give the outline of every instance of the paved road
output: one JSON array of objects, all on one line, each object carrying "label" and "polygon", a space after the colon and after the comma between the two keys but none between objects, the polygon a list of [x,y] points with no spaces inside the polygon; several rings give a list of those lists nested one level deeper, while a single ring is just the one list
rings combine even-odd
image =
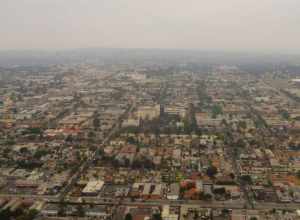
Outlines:
[{"label": "paved road", "polygon": [[280,209],[293,210],[300,209],[300,203],[278,203],[262,202],[258,202],[258,203],[256,202],[254,206],[255,209],[271,209],[275,208],[276,209]]},{"label": "paved road", "polygon": [[23,194],[0,194],[0,199],[3,198],[17,198],[28,199],[41,200],[58,201],[59,201],[59,197],[58,195],[54,196],[48,195],[39,195]]},{"label": "paved road", "polygon": [[[217,201],[211,202],[191,200],[158,200],[136,201],[132,201],[129,199],[123,199],[123,200],[111,198],[112,199],[104,199],[93,197],[80,197],[83,198],[86,204],[101,205],[122,206],[120,205],[131,206],[153,206],[170,205],[174,206],[191,205],[195,205],[200,206],[204,208],[216,208],[239,209],[245,209],[246,202],[238,200],[234,201],[219,202]],[[300,203],[279,203],[258,202],[254,203],[254,207],[249,209],[266,210],[275,208],[276,209],[295,210],[300,208]],[[49,203],[60,203],[60,198],[57,196],[32,195],[23,195],[1,194],[0,198],[17,198],[26,199],[43,200]],[[80,203],[79,201],[79,197],[70,197],[64,202],[71,204],[76,204]]]},{"label": "paved road", "polygon": [[[65,197],[67,194],[79,180],[82,173],[86,172],[88,168],[92,165],[93,161],[98,158],[97,157],[99,152],[99,148],[98,148],[87,161],[84,162],[79,169],[69,180],[66,187],[63,190],[60,194],[59,198],[61,199],[65,198]],[[135,107],[135,103],[134,103],[127,108],[127,109],[120,117],[114,125],[110,132],[109,133],[99,146],[104,145],[110,141],[113,136],[119,129],[123,121],[128,115]]]},{"label": "paved road", "polygon": [[[170,205],[174,206],[191,205],[196,205],[205,208],[212,208],[243,209],[249,209],[266,210],[275,208],[277,209],[294,210],[299,209],[300,205],[299,203],[268,203],[264,202],[258,203],[254,203],[253,207],[246,207],[247,202],[240,200],[236,200],[223,202],[217,201],[209,202],[205,201],[189,200],[158,200],[136,201],[132,201],[129,199],[122,199],[124,200],[116,199],[105,199],[89,197],[83,197],[86,204],[101,205],[122,206],[153,206]],[[71,197],[66,201],[71,204],[78,204],[78,197]],[[57,203],[60,201],[53,201],[53,203]]]},{"label": "paved road", "polygon": [[[116,199],[103,199],[87,197],[83,197],[84,201],[85,204],[102,205],[106,205],[119,206],[123,205],[128,206],[153,206],[170,205],[174,206],[189,205],[195,205],[200,206],[206,208],[222,208],[243,209],[244,207],[244,202],[237,201],[227,202],[209,202],[205,201],[189,200],[158,200],[136,201],[132,201],[129,199],[122,199],[124,200]],[[70,204],[77,204],[82,202],[80,201],[79,203],[78,198],[79,197],[71,197],[64,201]],[[49,200],[50,203],[58,203],[61,201],[53,200]]]}]

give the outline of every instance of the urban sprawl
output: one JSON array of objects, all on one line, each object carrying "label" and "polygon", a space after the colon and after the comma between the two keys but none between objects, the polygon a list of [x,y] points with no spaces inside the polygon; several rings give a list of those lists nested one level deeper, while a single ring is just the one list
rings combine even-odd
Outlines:
[{"label": "urban sprawl", "polygon": [[224,65],[214,65],[206,71],[190,68],[186,65],[174,66],[153,65],[143,66],[115,65],[72,64],[43,67],[15,67],[0,70],[0,219],[30,220],[34,219],[159,220],[300,220],[300,77],[286,70],[272,71],[260,74],[252,74],[236,66]]}]

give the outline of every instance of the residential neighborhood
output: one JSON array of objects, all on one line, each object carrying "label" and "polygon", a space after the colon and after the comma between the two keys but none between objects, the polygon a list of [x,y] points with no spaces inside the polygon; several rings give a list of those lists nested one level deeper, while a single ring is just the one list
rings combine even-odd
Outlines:
[{"label": "residential neighborhood", "polygon": [[1,70],[0,95],[0,219],[8,219],[8,216],[33,216],[37,219],[56,219],[159,220],[222,219],[235,220],[300,219],[300,85],[295,74],[281,74],[277,72],[267,72],[261,75],[251,74],[236,66],[214,65],[206,72],[185,67],[170,67],[166,64],[145,66],[76,64],[70,65],[57,65],[46,68],[18,68]]}]

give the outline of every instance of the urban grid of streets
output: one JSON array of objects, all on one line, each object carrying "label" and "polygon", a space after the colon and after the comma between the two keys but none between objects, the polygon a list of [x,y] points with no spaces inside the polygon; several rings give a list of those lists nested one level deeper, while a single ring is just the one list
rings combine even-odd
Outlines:
[{"label": "urban grid of streets", "polygon": [[[191,71],[182,67],[164,67],[130,68],[126,66],[108,67],[101,67],[90,65],[79,65],[74,67],[58,66],[36,71],[23,69],[5,70],[1,79],[0,102],[1,166],[0,199],[1,211],[27,200],[31,201],[33,206],[39,202],[39,217],[89,215],[92,206],[108,207],[103,211],[105,218],[119,219],[130,213],[134,215],[154,215],[157,211],[162,218],[169,219],[171,215],[180,218],[192,215],[206,219],[211,219],[212,214],[203,213],[203,210],[221,210],[219,215],[226,219],[239,210],[252,210],[252,217],[259,219],[268,219],[260,216],[276,214],[276,210],[283,210],[291,215],[299,208],[300,197],[299,148],[300,139],[299,132],[300,128],[299,83],[294,80],[295,75],[291,74],[281,75],[276,72],[259,75],[248,73],[234,66],[216,66],[204,73],[196,70]],[[145,212],[130,211],[142,206]],[[168,209],[168,217],[163,209]]]}]

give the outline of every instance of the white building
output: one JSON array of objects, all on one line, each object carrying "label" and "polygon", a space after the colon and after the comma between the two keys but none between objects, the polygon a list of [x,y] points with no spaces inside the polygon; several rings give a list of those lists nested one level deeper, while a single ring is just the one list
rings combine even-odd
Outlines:
[{"label": "white building", "polygon": [[177,220],[179,216],[177,215],[179,214],[171,213],[170,210],[170,206],[168,205],[164,205],[162,211],[162,219],[165,220]]},{"label": "white building", "polygon": [[132,126],[134,127],[138,127],[140,123],[139,119],[130,118],[126,120],[122,123],[122,127],[128,127]]},{"label": "white building", "polygon": [[172,200],[177,200],[179,197],[179,184],[177,183],[172,183],[170,186],[169,192],[167,194],[167,199]]},{"label": "white building", "polygon": [[181,106],[167,106],[164,108],[164,112],[170,115],[177,115],[181,117],[182,118],[184,118],[186,116],[186,112],[187,112],[186,108]]},{"label": "white building", "polygon": [[89,181],[88,183],[82,191],[82,194],[87,195],[97,195],[101,190],[104,184],[104,181],[100,180],[96,180],[98,181]]}]

